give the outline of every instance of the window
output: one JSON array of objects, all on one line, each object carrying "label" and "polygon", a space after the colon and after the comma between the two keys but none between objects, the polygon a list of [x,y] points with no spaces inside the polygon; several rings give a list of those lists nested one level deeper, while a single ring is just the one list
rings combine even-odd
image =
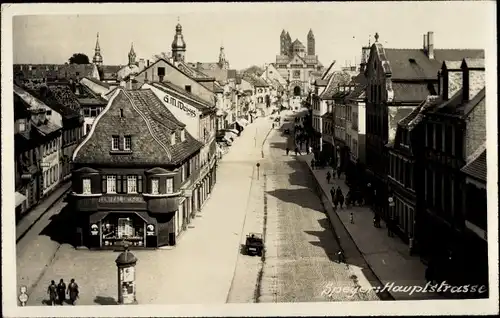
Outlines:
[{"label": "window", "polygon": [[181,130],[181,134],[180,132],[181,137],[181,141],[184,141],[185,139],[185,130]]},{"label": "window", "polygon": [[295,70],[294,72],[293,70],[293,77],[296,78],[300,78],[300,71],[299,70]]},{"label": "window", "polygon": [[191,93],[191,85],[185,85],[185,91],[186,91],[190,93]]},{"label": "window", "polygon": [[109,175],[111,176],[107,176],[106,185],[107,185],[106,192],[109,193],[116,193],[116,176],[114,175]]},{"label": "window", "polygon": [[124,115],[123,109],[120,109],[120,117],[122,117],[123,119]]},{"label": "window", "polygon": [[127,176],[127,193],[137,193],[137,176]]},{"label": "window", "polygon": [[151,194],[159,194],[159,179],[157,178],[152,178],[151,181]]},{"label": "window", "polygon": [[84,178],[82,179],[83,185],[83,189],[82,193],[85,194],[91,194],[91,179],[89,178]]},{"label": "window", "polygon": [[124,150],[131,150],[131,148],[132,140],[130,135],[124,137]]},{"label": "window", "polygon": [[161,77],[165,76],[165,67],[158,67],[157,70],[157,75],[159,76],[163,76]]},{"label": "window", "polygon": [[173,192],[173,178],[167,178],[166,181],[166,193],[168,194],[172,194]]},{"label": "window", "polygon": [[112,136],[112,150],[119,150],[119,136],[118,136],[114,135],[116,136]]},{"label": "window", "polygon": [[47,110],[46,113],[47,116],[51,116],[52,112],[52,110]]},{"label": "window", "polygon": [[20,119],[18,123],[19,126],[19,130],[20,132],[24,132],[26,129],[26,123],[25,119]]},{"label": "window", "polygon": [[171,145],[175,145],[176,139],[175,132],[171,134]]}]

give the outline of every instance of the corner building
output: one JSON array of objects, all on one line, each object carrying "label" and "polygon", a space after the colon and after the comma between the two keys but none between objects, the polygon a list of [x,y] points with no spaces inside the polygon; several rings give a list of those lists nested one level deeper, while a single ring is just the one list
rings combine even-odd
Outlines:
[{"label": "corner building", "polygon": [[133,248],[155,248],[166,245],[176,245],[176,239],[182,231],[186,230],[199,205],[195,203],[192,194],[197,185],[200,171],[200,149],[204,146],[186,130],[186,126],[178,120],[149,89],[135,90],[118,89],[111,98],[107,106],[96,119],[87,137],[78,147],[73,156],[74,167],[73,178],[72,204],[82,229],[84,244],[90,248],[99,249],[113,248],[126,242]]}]

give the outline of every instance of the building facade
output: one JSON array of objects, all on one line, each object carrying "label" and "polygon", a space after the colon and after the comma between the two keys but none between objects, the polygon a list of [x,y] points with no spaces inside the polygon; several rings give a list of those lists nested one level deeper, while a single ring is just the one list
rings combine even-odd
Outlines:
[{"label": "building facade", "polygon": [[378,33],[375,37],[376,42],[371,46],[369,58],[365,72],[367,80],[366,94],[367,98],[366,115],[366,141],[367,181],[376,192],[374,206],[375,211],[382,217],[389,220],[387,177],[389,164],[386,145],[394,143],[398,122],[407,116],[425,100],[427,96],[436,94],[438,82],[436,76],[443,60],[454,59],[460,60],[466,56],[477,57],[485,54],[481,50],[439,49],[434,49],[433,33],[430,32],[424,36],[424,50],[414,49],[386,49],[378,41]]},{"label": "building facade", "polygon": [[174,246],[180,233],[186,229],[189,222],[201,205],[193,196],[200,171],[200,150],[203,145],[186,131],[186,126],[173,116],[150,89],[134,90],[130,91],[119,89],[110,100],[104,111],[99,115],[86,138],[78,147],[73,156],[75,167],[71,195],[77,221],[84,234],[82,243],[92,248],[114,248],[126,242],[132,247],[141,248],[154,248],[164,245]]},{"label": "building facade", "polygon": [[16,221],[23,217],[26,212],[38,204],[41,199],[48,195],[56,188],[60,181],[60,158],[62,138],[61,116],[53,111],[45,104],[18,86],[14,86],[14,130],[15,177]]},{"label": "building facade", "polygon": [[315,47],[315,38],[311,29],[307,36],[307,49],[297,38],[293,43],[289,33],[283,30],[280,36],[280,55],[276,55],[275,67],[279,73],[287,82],[286,89],[290,96],[295,96],[306,97],[309,90],[310,80],[314,72],[322,71],[323,67],[316,54]]}]

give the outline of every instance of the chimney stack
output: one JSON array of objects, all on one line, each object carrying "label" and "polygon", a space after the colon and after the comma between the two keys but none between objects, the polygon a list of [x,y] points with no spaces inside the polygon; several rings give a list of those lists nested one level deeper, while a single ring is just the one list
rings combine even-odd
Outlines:
[{"label": "chimney stack", "polygon": [[427,47],[427,54],[429,58],[430,59],[434,59],[434,49],[433,32],[431,31],[429,31],[427,37],[428,44]]},{"label": "chimney stack", "polygon": [[427,39],[427,34],[424,34],[423,37],[423,50],[426,55],[427,53],[427,48],[428,44]]},{"label": "chimney stack", "polygon": [[147,67],[151,66],[150,65],[150,60],[148,58],[147,63]]}]

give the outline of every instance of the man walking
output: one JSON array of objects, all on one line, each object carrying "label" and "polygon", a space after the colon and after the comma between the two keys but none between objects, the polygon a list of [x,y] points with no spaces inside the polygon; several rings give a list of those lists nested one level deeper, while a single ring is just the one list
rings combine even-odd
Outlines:
[{"label": "man walking", "polygon": [[66,285],[63,280],[64,279],[60,279],[60,281],[57,287],[58,298],[60,306],[61,305],[63,305],[65,298],[66,289]]},{"label": "man walking", "polygon": [[287,147],[286,150],[286,154],[288,157],[290,149]]},{"label": "man walking", "polygon": [[334,188],[333,186],[330,190],[331,197],[332,199],[332,203],[335,199],[335,193]]},{"label": "man walking", "polygon": [[67,293],[68,291],[70,301],[72,305],[75,305],[75,302],[78,297],[79,293],[78,286],[75,281],[75,279],[71,279],[71,281],[69,285],[68,284],[68,288]]},{"label": "man walking", "polygon": [[330,170],[329,172],[328,170],[326,177],[328,185],[329,183],[330,185],[331,175]]},{"label": "man walking", "polygon": [[48,288],[47,292],[49,295],[49,302],[51,306],[54,306],[56,304],[57,296],[57,287],[54,280],[52,280],[51,283]]}]

